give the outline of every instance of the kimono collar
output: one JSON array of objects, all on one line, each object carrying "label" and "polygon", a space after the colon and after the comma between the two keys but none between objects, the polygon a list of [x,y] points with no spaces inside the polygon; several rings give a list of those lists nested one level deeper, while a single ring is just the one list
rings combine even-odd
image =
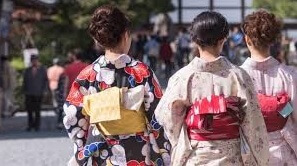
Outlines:
[{"label": "kimono collar", "polygon": [[266,58],[262,61],[256,61],[251,58],[247,58],[245,62],[244,62],[242,66],[246,68],[254,69],[259,70],[265,70],[270,69],[280,64],[276,59],[270,56]]},{"label": "kimono collar", "polygon": [[125,67],[131,63],[132,63],[132,58],[129,56],[125,54],[121,54],[123,55],[120,55],[117,59],[113,60],[112,61],[107,59],[104,55],[102,55],[94,62],[96,63],[100,63],[98,64],[102,67],[106,67],[120,69]]},{"label": "kimono collar", "polygon": [[200,58],[196,57],[194,59],[192,62],[193,67],[197,69],[196,70],[204,72],[214,72],[224,70],[231,68],[230,62],[224,57],[222,56],[217,57],[214,61],[208,62]]}]

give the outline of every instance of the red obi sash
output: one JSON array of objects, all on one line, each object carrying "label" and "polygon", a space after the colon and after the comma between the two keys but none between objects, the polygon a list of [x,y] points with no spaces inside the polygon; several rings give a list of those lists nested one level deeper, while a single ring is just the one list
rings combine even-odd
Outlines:
[{"label": "red obi sash", "polygon": [[240,102],[240,98],[234,96],[226,98],[223,96],[216,96],[212,95],[210,99],[204,98],[198,101],[195,101],[188,111],[185,121],[188,130],[189,138],[193,140],[203,141],[214,140],[219,140],[239,138],[239,125],[242,120],[244,116],[244,112],[239,110]]},{"label": "red obi sash", "polygon": [[262,94],[258,94],[258,98],[260,106],[265,122],[267,129],[268,132],[272,132],[275,131],[280,130],[284,127],[286,123],[288,118],[284,118],[279,112],[283,110],[283,109],[290,100],[290,99],[287,94],[280,95],[274,96],[267,96]]}]

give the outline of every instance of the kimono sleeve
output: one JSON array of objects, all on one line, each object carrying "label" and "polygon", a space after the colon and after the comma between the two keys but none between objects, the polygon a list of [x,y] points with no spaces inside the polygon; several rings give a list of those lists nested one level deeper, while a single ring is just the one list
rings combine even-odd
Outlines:
[{"label": "kimono sleeve", "polygon": [[155,115],[157,120],[164,128],[164,130],[173,148],[177,145],[182,127],[184,123],[184,119],[186,114],[186,109],[189,104],[188,97],[187,92],[188,94],[188,86],[185,80],[184,80],[177,75],[174,75],[174,76],[170,78],[167,88],[155,111]]},{"label": "kimono sleeve", "polygon": [[160,86],[157,78],[153,72],[154,71],[150,70],[151,73],[147,80],[145,84],[145,95],[144,100],[146,112],[146,116],[149,123],[149,135],[150,141],[153,147],[152,150],[153,150],[157,153],[160,153],[162,157],[165,166],[169,166],[170,164],[170,153],[171,147],[167,137],[164,132],[164,131],[163,127],[159,124],[155,117],[156,110],[155,110],[157,105],[159,102],[162,96],[162,90]]},{"label": "kimono sleeve", "polygon": [[262,114],[261,113],[256,94],[254,89],[253,84],[251,79],[245,71],[241,70],[237,73],[238,75],[238,95],[243,101],[242,105],[242,109],[245,113],[245,116],[241,125],[241,128],[243,133],[244,141],[241,141],[241,148],[246,147],[246,143],[249,148],[249,150],[247,153],[241,152],[244,165],[252,165],[267,166],[269,157],[268,142],[267,131]]},{"label": "kimono sleeve", "polygon": [[88,161],[85,161],[85,157],[83,160],[80,156],[83,151],[86,142],[86,138],[87,132],[89,125],[87,117],[84,115],[83,110],[82,104],[83,102],[83,95],[81,91],[80,90],[82,86],[79,82],[75,81],[72,85],[68,96],[64,105],[64,108],[65,116],[63,120],[64,125],[70,138],[74,144],[74,156],[79,164],[79,165],[83,165]]},{"label": "kimono sleeve", "polygon": [[292,115],[292,119],[294,124],[297,124],[297,70],[294,68],[295,69],[291,69],[290,74],[291,72],[291,77],[290,81],[291,80],[289,84],[291,86],[289,90],[290,90],[289,95],[291,96],[291,100],[290,103],[292,106],[293,110]]}]

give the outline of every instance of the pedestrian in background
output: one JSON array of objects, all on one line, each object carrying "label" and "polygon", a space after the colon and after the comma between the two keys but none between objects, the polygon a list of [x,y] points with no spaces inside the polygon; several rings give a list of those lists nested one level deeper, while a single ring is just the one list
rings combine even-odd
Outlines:
[{"label": "pedestrian in background", "polygon": [[184,65],[184,59],[186,58],[188,64],[190,61],[189,57],[190,51],[190,43],[191,41],[189,33],[188,33],[186,28],[182,28],[179,33],[177,37],[177,43],[178,53],[177,60],[179,68],[182,68]]},{"label": "pedestrian in background", "polygon": [[68,78],[68,93],[72,84],[75,80],[78,75],[88,64],[82,62],[82,54],[80,50],[79,49],[75,49],[71,51],[70,51],[68,55],[68,58],[69,56],[71,62],[65,68],[65,73]]},{"label": "pedestrian in background", "polygon": [[58,58],[54,58],[53,61],[53,66],[49,67],[47,71],[47,73],[49,84],[49,88],[51,92],[52,99],[54,108],[58,107],[56,95],[56,91],[58,87],[58,82],[61,75],[62,74],[64,73],[64,68],[60,65],[59,60]]},{"label": "pedestrian in background", "polygon": [[30,59],[31,59],[31,66],[25,70],[24,75],[23,84],[23,88],[25,96],[25,101],[26,109],[28,113],[28,126],[27,131],[30,131],[34,128],[37,132],[40,128],[40,112],[42,101],[43,94],[47,86],[48,79],[47,78],[47,73],[46,68],[42,66],[39,60],[37,55],[32,55]]},{"label": "pedestrian in background", "polygon": [[155,73],[156,72],[157,66],[160,50],[160,44],[157,39],[157,36],[153,35],[149,38],[149,39],[144,46],[145,52],[147,53],[149,61],[149,65],[152,69]]},{"label": "pedestrian in background", "polygon": [[55,92],[55,97],[57,100],[57,129],[61,129],[64,128],[63,121],[63,105],[64,105],[67,94],[68,78],[65,74],[66,73],[62,73],[59,78],[57,88]]},{"label": "pedestrian in background", "polygon": [[172,67],[172,62],[173,52],[171,48],[170,44],[167,37],[163,37],[162,40],[160,50],[160,56],[163,61],[165,65],[165,72],[166,80],[168,80],[171,75]]}]

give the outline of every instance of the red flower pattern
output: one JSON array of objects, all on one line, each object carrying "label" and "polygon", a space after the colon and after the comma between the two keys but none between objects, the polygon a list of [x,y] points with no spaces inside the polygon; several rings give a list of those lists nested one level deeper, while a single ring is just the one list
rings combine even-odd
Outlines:
[{"label": "red flower pattern", "polygon": [[96,78],[96,71],[93,70],[94,65],[90,65],[88,66],[80,72],[80,73],[77,78],[79,80],[88,80],[90,82],[94,82]]},{"label": "red flower pattern", "polygon": [[104,82],[100,82],[99,85],[100,90],[104,90],[111,87],[111,86],[107,84],[103,81]]},{"label": "red flower pattern", "polygon": [[131,160],[127,162],[127,166],[145,166],[146,165],[144,161],[140,162],[139,162],[135,160]]},{"label": "red flower pattern", "polygon": [[154,86],[154,93],[156,97],[160,99],[162,96],[162,90],[160,86],[156,80],[155,80],[153,76],[152,81],[152,82]]},{"label": "red flower pattern", "polygon": [[79,152],[78,155],[78,159],[81,160],[84,158],[83,150]]},{"label": "red flower pattern", "polygon": [[73,83],[68,96],[66,100],[70,102],[72,104],[78,106],[83,102],[83,95],[80,91],[80,89],[79,91],[80,86],[78,82],[75,82]]},{"label": "red flower pattern", "polygon": [[150,73],[148,69],[148,66],[141,62],[138,62],[137,65],[131,67],[129,66],[124,68],[125,72],[131,75],[135,78],[136,83],[142,83],[144,78],[148,78],[150,75]]},{"label": "red flower pattern", "polygon": [[106,140],[109,145],[119,145],[120,144],[119,140],[107,138]]}]

